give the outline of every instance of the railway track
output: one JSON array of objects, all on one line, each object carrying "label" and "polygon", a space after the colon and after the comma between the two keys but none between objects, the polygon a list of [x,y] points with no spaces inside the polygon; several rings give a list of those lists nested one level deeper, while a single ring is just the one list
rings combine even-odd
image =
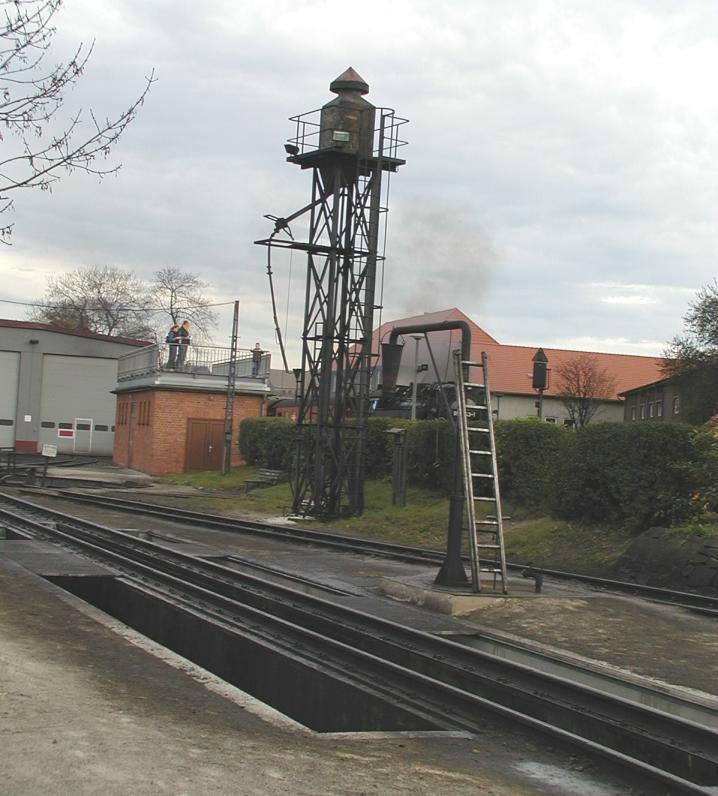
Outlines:
[{"label": "railway track", "polygon": [[[298,543],[310,544],[342,551],[387,558],[407,562],[440,566],[444,557],[444,552],[425,548],[410,547],[308,529],[297,526],[284,526],[217,515],[114,497],[82,494],[65,490],[46,493],[66,500],[112,508],[127,512],[159,517],[165,520],[187,522],[204,527],[258,535]],[[703,614],[718,617],[718,597],[674,590],[550,569],[540,569],[541,574],[547,578],[576,581],[598,589],[624,594],[636,595],[652,601],[669,604]],[[507,567],[514,572],[522,572],[528,570],[530,565],[510,562]]]},{"label": "railway track", "polygon": [[[51,540],[106,564],[116,572],[128,602],[150,601],[167,617],[183,616],[194,631],[177,634],[170,620],[155,628],[161,642],[168,633],[179,646],[187,638],[208,638],[209,628],[249,649],[271,652],[272,668],[281,660],[290,661],[294,671],[318,673],[326,683],[341,682],[371,701],[375,713],[390,703],[397,726],[482,732],[495,721],[519,724],[604,757],[660,785],[662,793],[714,793],[718,782],[718,731],[606,693],[466,646],[374,616],[328,599],[205,560],[11,496],[0,495],[0,520],[13,536]],[[268,678],[255,673],[255,694],[262,698]],[[285,697],[291,701],[311,698],[300,688]],[[197,660],[182,647],[180,653]],[[204,644],[195,653],[201,657]]]}]

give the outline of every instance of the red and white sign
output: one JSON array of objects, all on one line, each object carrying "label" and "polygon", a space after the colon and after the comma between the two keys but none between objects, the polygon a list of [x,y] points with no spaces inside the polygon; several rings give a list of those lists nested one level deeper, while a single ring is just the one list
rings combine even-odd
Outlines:
[{"label": "red and white sign", "polygon": [[75,435],[75,429],[58,429],[57,434],[59,438],[65,438],[74,439]]}]

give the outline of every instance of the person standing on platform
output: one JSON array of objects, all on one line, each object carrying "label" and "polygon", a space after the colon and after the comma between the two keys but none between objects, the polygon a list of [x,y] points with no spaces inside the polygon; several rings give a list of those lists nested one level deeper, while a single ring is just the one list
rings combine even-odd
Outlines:
[{"label": "person standing on platform", "polygon": [[252,351],[252,376],[255,377],[259,375],[262,360],[263,350],[262,350],[259,342],[256,342],[254,349]]},{"label": "person standing on platform", "polygon": [[167,367],[169,369],[176,369],[178,350],[178,325],[174,324],[170,328],[165,339],[169,347],[169,353]]},{"label": "person standing on platform", "polygon": [[190,324],[188,320],[185,320],[179,328],[177,332],[178,347],[177,362],[177,368],[183,368],[187,357],[188,349],[190,342],[190,332],[189,328]]}]

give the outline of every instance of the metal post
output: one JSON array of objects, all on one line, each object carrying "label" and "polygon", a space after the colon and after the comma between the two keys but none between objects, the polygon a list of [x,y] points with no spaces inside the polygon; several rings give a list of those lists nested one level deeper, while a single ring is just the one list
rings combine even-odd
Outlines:
[{"label": "metal post", "polygon": [[228,368],[228,382],[225,409],[224,442],[221,474],[225,475],[230,472],[231,464],[232,434],[237,362],[238,326],[239,308],[239,300],[234,302],[234,309],[231,342],[230,347],[230,358]]},{"label": "metal post", "polygon": [[418,366],[418,360],[419,342],[423,336],[421,335],[411,335],[415,341],[414,374],[412,392],[411,417],[412,421],[416,420],[417,388]]},{"label": "metal post", "polygon": [[407,500],[406,490],[407,474],[407,458],[406,429],[400,428],[393,428],[385,432],[392,435],[393,439],[392,462],[392,504],[401,507],[405,507]]},{"label": "metal post", "polygon": [[543,393],[548,385],[548,359],[542,348],[539,348],[532,359],[533,364],[532,377],[532,387],[537,390],[538,396],[538,401],[536,402],[537,410],[537,415],[539,419],[543,419]]}]

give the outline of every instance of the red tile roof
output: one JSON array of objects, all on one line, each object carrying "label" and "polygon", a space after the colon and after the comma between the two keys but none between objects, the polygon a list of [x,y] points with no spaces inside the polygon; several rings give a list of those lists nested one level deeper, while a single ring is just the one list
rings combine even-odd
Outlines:
[{"label": "red tile roof", "polygon": [[23,321],[7,319],[0,319],[0,327],[13,328],[22,328],[40,331],[46,331],[63,334],[77,336],[85,338],[140,347],[154,344],[150,341],[146,341],[133,338],[100,334],[85,330],[65,328],[57,325],[50,324],[32,321]]},{"label": "red tile roof", "polygon": [[[536,395],[531,386],[532,359],[538,347],[503,345],[498,342],[457,308],[452,309],[399,319],[384,323],[375,334],[375,351],[377,339],[387,343],[391,329],[396,326],[406,326],[421,323],[437,323],[454,320],[468,322],[472,333],[472,359],[479,361],[482,351],[486,351],[489,358],[491,392]],[[548,348],[543,348],[548,359],[549,375],[549,385],[544,394],[548,396],[557,395],[555,371],[560,364],[582,353],[589,353],[596,358],[598,366],[606,369],[615,381],[615,393],[612,397],[617,401],[621,392],[661,379],[663,375],[661,369],[663,362],[661,358],[635,355],[588,352]],[[451,343],[458,343],[460,339],[457,335]]]},{"label": "red tile roof", "polygon": [[[615,392],[612,399],[618,400],[621,392],[655,380],[660,377],[663,360],[659,358],[622,354],[613,354],[544,348],[544,352],[548,358],[549,384],[543,395],[557,395],[556,387],[558,382],[555,371],[559,365],[583,353],[589,353],[596,358],[598,367],[607,371],[615,381]],[[489,359],[489,368],[491,388],[493,392],[517,393],[535,393],[531,387],[532,359],[538,348],[498,344],[500,345],[479,347],[487,352]],[[481,356],[476,346],[472,344],[472,357]]]}]

